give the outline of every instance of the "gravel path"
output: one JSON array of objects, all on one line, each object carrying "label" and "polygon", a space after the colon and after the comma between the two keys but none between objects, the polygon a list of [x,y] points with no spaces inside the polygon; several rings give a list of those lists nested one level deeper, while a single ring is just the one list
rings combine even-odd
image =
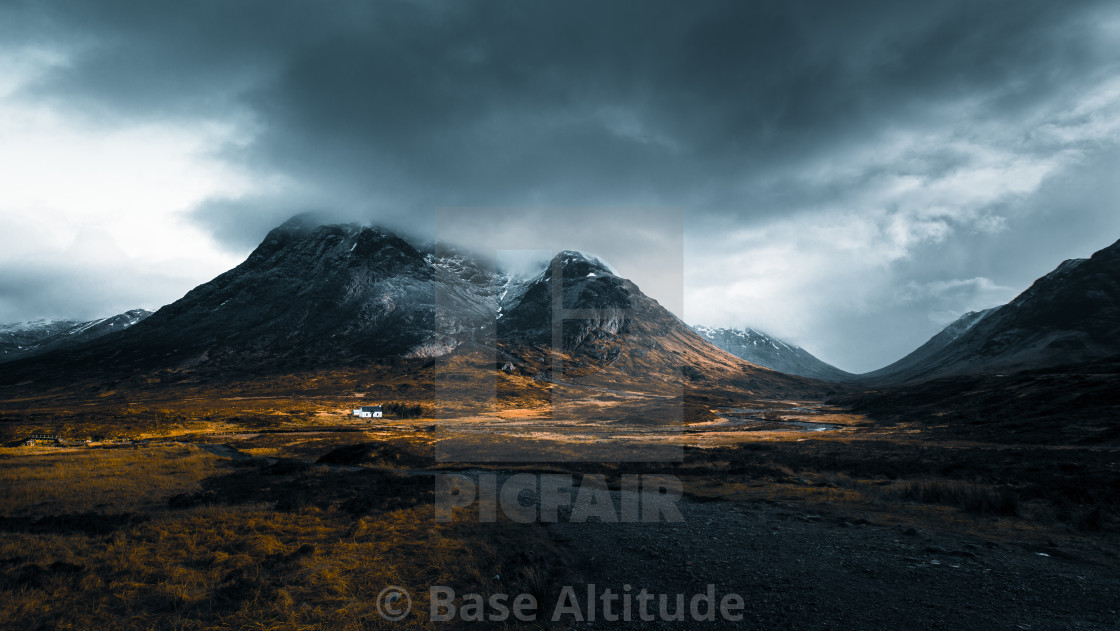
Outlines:
[{"label": "gravel path", "polygon": [[[551,534],[577,560],[573,569],[583,582],[575,590],[582,595],[588,582],[620,594],[628,583],[632,594],[643,588],[652,594],[668,593],[671,612],[678,592],[689,598],[714,583],[718,600],[731,591],[742,596],[746,606],[741,622],[694,622],[688,614],[685,622],[639,622],[635,608],[630,622],[573,623],[572,628],[714,629],[721,628],[800,629],[1120,629],[1120,572],[1051,548],[1048,552],[958,536],[824,518],[802,513],[791,506],[766,503],[697,502],[684,500],[680,505],[685,522],[648,524],[561,523],[548,526]],[[649,609],[657,616],[657,600]]]}]

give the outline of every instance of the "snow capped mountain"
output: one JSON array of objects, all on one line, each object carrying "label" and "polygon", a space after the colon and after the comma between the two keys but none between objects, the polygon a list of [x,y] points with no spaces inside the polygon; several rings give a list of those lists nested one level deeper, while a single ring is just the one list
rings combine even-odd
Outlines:
[{"label": "snow capped mountain", "polygon": [[688,382],[693,389],[723,384],[731,388],[773,392],[804,387],[803,380],[762,369],[715,349],[658,302],[644,294],[633,282],[616,274],[605,262],[591,256],[571,250],[558,253],[548,265],[522,288],[520,298],[512,301],[497,325],[497,338],[502,353],[520,372],[555,381],[549,356],[563,355],[563,377],[578,375],[583,379],[592,374],[598,387],[623,389],[636,382],[668,384]]},{"label": "snow capped mountain", "polygon": [[614,275],[607,266],[597,259],[569,250],[557,254],[546,268],[519,290],[520,296],[510,304],[508,311],[499,323],[499,336],[504,339],[520,339],[535,344],[552,344],[554,307],[560,307],[555,301],[554,277],[559,277],[562,309],[583,310],[580,318],[565,319],[559,332],[565,350],[587,349],[626,331],[630,323],[631,296],[638,291],[631,283]]},{"label": "snow capped mountain", "polygon": [[308,365],[337,364],[356,358],[399,357],[431,357],[443,355],[474,337],[492,315],[496,278],[464,257],[427,255],[392,233],[378,228],[353,224],[319,225],[306,216],[298,216],[271,231],[246,261],[155,313],[130,335],[129,343],[174,358],[206,357],[206,361],[241,363],[250,361],[297,362]]},{"label": "snow capped mountain", "polygon": [[966,314],[912,353],[895,363],[860,377],[875,381],[910,381],[961,373],[991,373],[1083,362],[1120,355],[1120,245],[1119,241],[1088,258],[1068,260],[1038,280],[1008,304],[984,311]]},{"label": "snow capped mountain", "polygon": [[490,303],[498,319],[504,316],[504,311],[519,300],[533,278],[501,271],[493,264],[485,263],[468,253],[439,248],[439,252],[429,252],[425,254],[425,261],[436,268],[470,284],[483,300]]},{"label": "snow capped mountain", "polygon": [[73,320],[38,320],[33,321],[5,324],[0,324],[0,362],[34,354],[36,350],[45,340],[67,332],[84,324]]},{"label": "snow capped mountain", "polygon": [[729,353],[752,363],[784,373],[831,381],[843,381],[851,379],[855,376],[820,360],[802,348],[788,343],[751,328],[741,329],[715,328],[698,325],[691,328],[715,346]]},{"label": "snow capped mountain", "polygon": [[40,320],[22,323],[0,324],[0,362],[33,356],[49,351],[71,347],[100,337],[107,334],[125,330],[149,316],[151,312],[141,309],[135,309],[111,317],[82,322],[70,320]]},{"label": "snow capped mountain", "polygon": [[365,364],[371,361],[434,358],[472,349],[497,348],[503,366],[524,375],[547,376],[560,352],[565,370],[610,370],[657,379],[772,385],[782,376],[756,368],[824,380],[908,381],[968,372],[995,372],[1120,356],[1120,241],[1086,259],[1066,261],[1007,305],[962,316],[908,356],[883,369],[856,377],[821,361],[803,349],[753,329],[690,328],[599,259],[573,250],[560,252],[538,273],[515,276],[468,252],[431,247],[422,250],[387,230],[355,224],[321,225],[308,216],[297,216],[271,231],[246,261],[151,315],[143,309],[89,322],[47,321],[0,326],[0,361],[11,367],[34,355],[55,358],[40,366],[42,375],[73,367],[95,373],[114,370],[133,375],[138,368],[175,372],[205,366],[219,372],[230,366],[239,370],[305,369]]},{"label": "snow capped mountain", "polygon": [[[600,260],[576,251],[562,251],[538,273],[515,277],[470,253],[434,247],[421,250],[388,230],[355,224],[320,225],[312,217],[298,216],[271,231],[242,264],[197,287],[116,337],[83,345],[75,355],[48,354],[37,365],[25,364],[40,379],[58,379],[64,373],[139,379],[144,383],[180,380],[192,372],[204,380],[325,368],[341,370],[400,365],[401,379],[424,372],[431,378],[432,358],[442,357],[462,368],[469,381],[478,370],[498,370],[537,383],[595,376],[597,387],[626,389],[639,381],[662,389],[670,383],[787,394],[806,387],[801,379],[764,370],[712,348],[672,314]],[[13,362],[9,380],[27,379]]]}]

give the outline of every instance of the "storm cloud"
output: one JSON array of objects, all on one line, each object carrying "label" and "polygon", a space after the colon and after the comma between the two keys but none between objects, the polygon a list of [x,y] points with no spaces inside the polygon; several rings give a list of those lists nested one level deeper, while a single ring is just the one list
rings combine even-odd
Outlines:
[{"label": "storm cloud", "polygon": [[[1114,2],[888,2],[542,3],[476,2],[0,3],[0,46],[28,65],[2,99],[9,107],[50,113],[88,133],[137,128],[184,130],[205,141],[183,153],[221,174],[164,213],[180,233],[196,231],[212,250],[190,282],[204,282],[215,265],[243,256],[272,227],[298,212],[317,209],[376,223],[424,240],[456,231],[472,246],[506,248],[537,226],[568,247],[591,249],[672,306],[693,324],[754,326],[789,339],[847,370],[881,367],[915,347],[960,313],[1005,302],[1064,258],[1086,255],[1120,237],[1115,177],[1120,149],[1120,8]],[[10,317],[67,316],[65,302],[37,303],[29,293],[6,289],[0,313]],[[683,276],[660,272],[648,248],[675,237],[683,246]],[[136,307],[132,291],[70,302],[70,310]],[[153,301],[171,301],[182,284],[151,281]],[[4,200],[0,190],[0,210],[13,219],[28,211],[26,199]],[[6,274],[5,289],[24,278],[57,278],[56,261],[47,273]],[[671,233],[682,215],[681,234],[650,237],[645,222]],[[474,230],[447,230],[448,217]]]}]

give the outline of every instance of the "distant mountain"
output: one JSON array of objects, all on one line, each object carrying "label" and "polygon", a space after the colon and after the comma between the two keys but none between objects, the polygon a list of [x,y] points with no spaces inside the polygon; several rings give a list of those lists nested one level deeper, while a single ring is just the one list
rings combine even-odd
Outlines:
[{"label": "distant mountain", "polygon": [[1006,305],[984,311],[966,314],[912,353],[885,368],[859,376],[870,381],[905,382],[956,374],[1004,372],[1091,361],[1120,354],[1120,245],[1119,241],[1085,259],[1067,260]]},{"label": "distant mountain", "polygon": [[801,347],[788,343],[751,328],[742,329],[714,328],[697,325],[691,328],[715,346],[746,361],[783,373],[830,381],[845,381],[853,379],[855,375],[839,369],[817,358]]},{"label": "distant mountain", "polygon": [[29,357],[54,350],[69,348],[114,332],[125,330],[150,316],[151,312],[141,309],[135,309],[110,317],[81,322],[70,320],[41,320],[29,322],[0,325],[0,362],[10,361],[21,358]]}]

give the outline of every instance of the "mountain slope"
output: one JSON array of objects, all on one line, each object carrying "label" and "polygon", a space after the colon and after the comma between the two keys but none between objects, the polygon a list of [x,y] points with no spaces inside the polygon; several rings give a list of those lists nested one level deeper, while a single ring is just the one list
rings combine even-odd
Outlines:
[{"label": "mountain slope", "polygon": [[435,303],[436,290],[442,287],[473,287],[450,271],[431,262],[427,256],[396,235],[375,228],[353,225],[317,225],[310,217],[299,216],[274,229],[241,265],[190,291],[183,298],[161,309],[132,331],[126,344],[149,354],[156,353],[178,361],[229,363],[294,363],[307,366],[338,364],[354,358],[385,357],[423,357],[443,354],[461,343],[453,334],[469,337],[489,311],[479,291],[444,291],[454,298],[442,306]]},{"label": "mountain slope", "polygon": [[564,251],[555,256],[547,268],[524,288],[520,298],[498,321],[498,339],[505,352],[539,368],[548,370],[537,358],[544,352],[558,351],[562,354],[565,374],[610,368],[620,373],[651,379],[704,380],[704,370],[735,374],[774,374],[712,348],[686,325],[627,279],[617,276],[602,262],[574,251]]},{"label": "mountain slope", "polygon": [[860,375],[860,378],[873,380],[897,375],[920,374],[930,364],[937,361],[938,353],[944,349],[988,315],[995,312],[1000,307],[994,307],[989,309],[966,313],[940,331],[924,344],[901,359],[881,369]]},{"label": "mountain slope", "polygon": [[[633,282],[617,275],[601,261],[573,250],[558,253],[539,275],[516,283],[507,292],[516,298],[502,300],[496,322],[494,363],[513,380],[528,379],[537,384],[550,384],[553,404],[562,399],[572,401],[606,396],[614,406],[635,397],[652,397],[661,401],[646,408],[634,404],[632,413],[645,419],[665,419],[680,411],[683,395],[738,398],[749,394],[794,395],[820,386],[801,377],[781,374],[749,363],[711,346],[659,303],[642,292]],[[486,377],[463,367],[463,361],[447,360],[444,385],[473,384],[475,391],[448,389],[463,398],[480,396],[480,391],[492,387]],[[486,358],[474,357],[474,366],[485,365]],[[596,410],[585,410],[576,415],[595,414]]]},{"label": "mountain slope", "polygon": [[[470,382],[492,380],[496,372],[507,386],[539,390],[543,385],[592,378],[581,387],[607,389],[660,388],[668,383],[785,394],[809,387],[804,379],[779,374],[737,359],[709,345],[664,308],[600,262],[576,252],[563,252],[535,278],[510,278],[466,252],[422,251],[390,232],[361,225],[319,225],[312,216],[298,216],[271,231],[245,262],[194,289],[112,340],[94,340],[64,354],[47,353],[38,361],[9,362],[0,372],[2,383],[78,381],[147,384],[185,382],[217,384],[319,370],[360,372],[368,379],[430,379],[456,374]],[[554,318],[554,305],[564,305],[563,323]]]},{"label": "mountain slope", "polygon": [[110,317],[81,322],[71,320],[49,321],[40,321],[0,325],[0,362],[30,357],[51,351],[69,348],[114,332],[123,331],[150,316],[151,312],[141,309],[135,309]]},{"label": "mountain slope", "polygon": [[788,343],[751,328],[743,329],[713,328],[695,325],[693,329],[716,347],[747,361],[779,372],[830,381],[846,381],[854,378],[855,376],[818,359],[803,348]]},{"label": "mountain slope", "polygon": [[963,316],[910,355],[887,367],[861,376],[870,381],[902,382],[955,374],[1004,372],[1028,368],[1037,368],[1089,361],[1120,354],[1120,245],[1119,241],[1085,259],[1067,260],[1004,306]]}]

